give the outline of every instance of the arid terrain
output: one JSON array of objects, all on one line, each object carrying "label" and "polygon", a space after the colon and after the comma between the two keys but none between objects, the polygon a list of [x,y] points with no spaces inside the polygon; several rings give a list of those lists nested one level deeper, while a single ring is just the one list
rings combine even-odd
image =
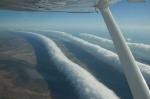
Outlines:
[{"label": "arid terrain", "polygon": [[36,58],[34,54],[32,46],[26,41],[22,38],[14,34],[3,32],[5,33],[0,33],[0,99],[51,99],[50,91],[48,89],[47,84],[43,79],[40,74],[36,71]]}]

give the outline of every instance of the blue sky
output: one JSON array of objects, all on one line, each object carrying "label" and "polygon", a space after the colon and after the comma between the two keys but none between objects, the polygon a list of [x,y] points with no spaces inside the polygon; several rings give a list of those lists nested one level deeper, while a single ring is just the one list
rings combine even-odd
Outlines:
[{"label": "blue sky", "polygon": [[[44,12],[23,12],[0,10],[0,27],[2,28],[6,27],[11,28],[42,28],[61,29],[75,29],[73,30],[80,29],[78,30],[83,29],[91,30],[98,29],[106,29],[106,28],[101,15],[98,13],[83,14],[69,13],[64,13]],[[124,1],[123,1],[110,7],[113,14],[119,25],[124,29],[135,29],[150,30],[150,2],[138,4],[130,4]]]}]

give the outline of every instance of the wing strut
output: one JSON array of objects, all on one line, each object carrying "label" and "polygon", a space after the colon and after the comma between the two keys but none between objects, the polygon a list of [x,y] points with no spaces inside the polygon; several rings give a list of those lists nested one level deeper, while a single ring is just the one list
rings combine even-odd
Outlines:
[{"label": "wing strut", "polygon": [[150,92],[147,84],[139,68],[136,63],[134,58],[127,44],[126,43],[125,39],[122,34],[120,29],[116,23],[116,22],[111,13],[108,6],[109,6],[108,0],[100,0],[96,7],[100,10],[105,22],[108,29],[112,38],[114,44],[119,57],[122,65],[123,70],[127,80],[132,94],[134,99],[150,99]]}]

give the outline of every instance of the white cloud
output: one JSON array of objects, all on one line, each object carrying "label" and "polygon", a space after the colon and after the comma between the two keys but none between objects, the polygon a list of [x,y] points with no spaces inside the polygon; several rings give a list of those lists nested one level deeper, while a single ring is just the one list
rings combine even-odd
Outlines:
[{"label": "white cloud", "polygon": [[[116,69],[121,72],[123,72],[120,62],[118,55],[111,51],[103,48],[99,46],[88,42],[77,37],[75,37],[67,33],[58,31],[50,31],[48,32],[47,30],[48,34],[48,35],[53,36],[54,36],[63,40],[65,40],[72,43],[77,45],[84,49],[86,51],[90,53],[98,59],[107,63],[111,65],[109,66],[113,66]],[[148,84],[150,84],[150,66],[139,62],[137,62],[137,64],[139,67],[144,77],[147,81]]]},{"label": "white cloud", "polygon": [[[115,51],[115,50],[112,40],[107,39],[94,35],[85,33],[81,33],[80,35],[79,33],[79,37],[85,40],[98,45],[110,50]],[[141,43],[129,43],[128,41],[128,44],[132,52],[135,56],[136,57],[142,59],[149,60],[150,62],[150,45]]]},{"label": "white cloud", "polygon": [[80,66],[78,64],[74,63],[66,57],[54,42],[50,39],[46,37],[39,34],[31,33],[31,32],[29,33],[24,33],[25,35],[29,35],[30,37],[35,38],[39,41],[47,48],[49,55],[52,59],[56,65],[58,69],[59,70],[65,74],[66,76],[72,83],[75,87],[80,96],[81,99],[119,99],[119,98],[114,92],[109,89],[104,85],[97,80],[87,71]]}]

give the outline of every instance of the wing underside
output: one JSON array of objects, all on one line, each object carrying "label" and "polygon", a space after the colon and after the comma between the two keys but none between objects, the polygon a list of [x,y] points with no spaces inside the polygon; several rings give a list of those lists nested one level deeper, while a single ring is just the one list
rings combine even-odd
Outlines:
[{"label": "wing underside", "polygon": [[0,3],[0,9],[16,10],[19,11],[65,11],[72,12],[70,11],[82,12],[86,12],[93,11],[94,9],[95,4],[100,0],[1,0]]}]

